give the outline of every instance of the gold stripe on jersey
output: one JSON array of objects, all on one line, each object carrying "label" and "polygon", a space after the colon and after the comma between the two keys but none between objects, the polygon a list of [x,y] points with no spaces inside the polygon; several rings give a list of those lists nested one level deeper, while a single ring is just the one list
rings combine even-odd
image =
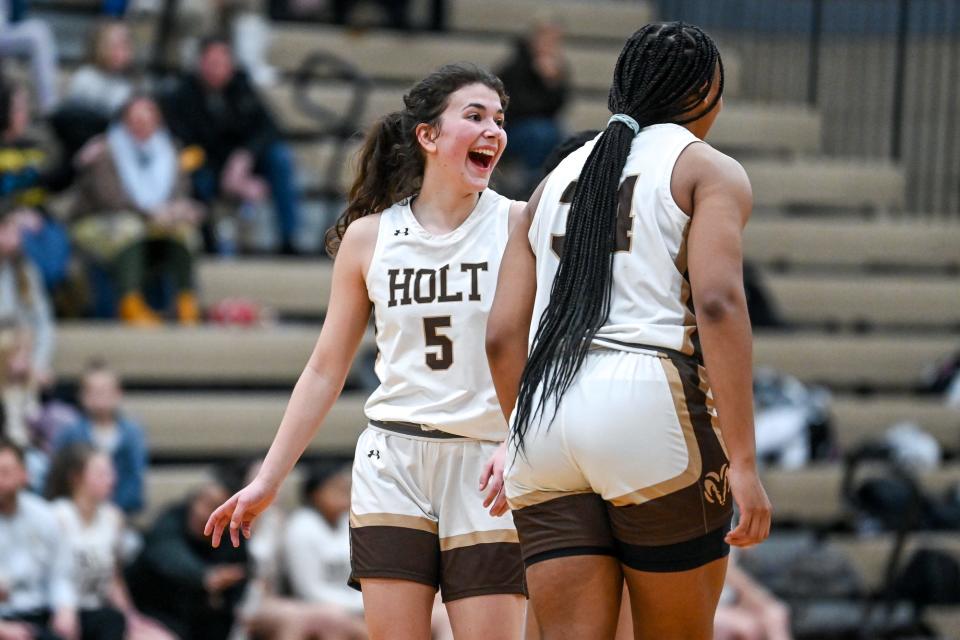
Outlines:
[{"label": "gold stripe on jersey", "polygon": [[377,513],[357,514],[351,511],[350,516],[350,526],[354,528],[373,526],[387,526],[413,529],[435,534],[439,531],[437,522],[428,518],[416,516],[386,513]]},{"label": "gold stripe on jersey", "polygon": [[720,425],[715,403],[706,368],[699,364],[697,367],[699,382],[698,387],[704,394],[706,407],[710,417],[711,425],[720,444],[725,456],[729,459],[729,454],[727,450]]},{"label": "gold stripe on jersey", "polygon": [[440,545],[441,551],[449,551],[455,549],[490,543],[519,543],[517,531],[514,529],[500,529],[496,530],[480,531],[440,538]]},{"label": "gold stripe on jersey", "polygon": [[688,407],[683,381],[676,365],[670,359],[659,359],[669,383],[671,394],[688,453],[688,464],[685,470],[678,475],[662,482],[607,500],[612,504],[619,507],[642,504],[683,489],[698,482],[702,472],[702,461],[699,447]]}]

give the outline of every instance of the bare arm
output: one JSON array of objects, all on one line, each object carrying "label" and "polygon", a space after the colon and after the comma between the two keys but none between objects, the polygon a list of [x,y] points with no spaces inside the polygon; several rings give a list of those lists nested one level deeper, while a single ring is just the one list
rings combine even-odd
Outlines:
[{"label": "bare arm", "polygon": [[527,205],[512,222],[511,232],[500,267],[495,297],[487,323],[486,340],[486,351],[495,389],[504,415],[508,422],[516,402],[523,370],[527,359],[529,334],[536,292],[536,260],[529,243],[528,235],[531,223],[542,193],[545,180],[535,192]]},{"label": "bare arm", "polygon": [[689,274],[699,333],[722,432],[730,460],[731,483],[741,514],[741,523],[728,537],[729,543],[746,546],[762,541],[769,532],[771,507],[757,477],[755,449],[752,384],[752,335],[743,284],[742,231],[751,213],[752,195],[748,178],[739,163],[704,145],[693,145],[682,155],[677,169],[696,177],[692,189],[692,218],[689,236]]},{"label": "bare arm", "polygon": [[342,389],[351,364],[365,332],[371,308],[364,276],[376,237],[379,219],[372,217],[359,220],[348,227],[334,265],[328,313],[313,351],[295,386],[276,435],[257,476],[251,484],[233,496],[210,516],[204,534],[213,535],[213,546],[218,546],[225,527],[229,524],[231,540],[236,547],[239,543],[240,530],[248,538],[251,523],[273,500],[281,484],[316,433]]}]

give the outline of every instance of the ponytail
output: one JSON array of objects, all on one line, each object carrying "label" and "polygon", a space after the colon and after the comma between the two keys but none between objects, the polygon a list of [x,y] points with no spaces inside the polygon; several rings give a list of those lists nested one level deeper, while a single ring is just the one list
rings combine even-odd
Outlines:
[{"label": "ponytail", "polygon": [[335,257],[347,227],[359,218],[385,210],[393,204],[418,192],[423,175],[424,159],[414,134],[416,123],[404,122],[410,118],[404,112],[398,111],[382,117],[371,127],[357,156],[357,171],[348,195],[348,205],[336,222],[325,234],[326,251],[331,257]]},{"label": "ponytail", "polygon": [[349,191],[347,208],[325,235],[325,244],[328,255],[335,258],[348,226],[359,218],[384,211],[397,202],[417,194],[421,187],[425,163],[424,155],[416,137],[416,126],[424,123],[438,128],[441,115],[446,108],[450,94],[463,87],[472,84],[482,84],[497,92],[505,110],[508,100],[502,82],[489,71],[470,63],[446,64],[419,81],[404,97],[404,109],[384,116],[371,127],[357,156],[357,174]]}]

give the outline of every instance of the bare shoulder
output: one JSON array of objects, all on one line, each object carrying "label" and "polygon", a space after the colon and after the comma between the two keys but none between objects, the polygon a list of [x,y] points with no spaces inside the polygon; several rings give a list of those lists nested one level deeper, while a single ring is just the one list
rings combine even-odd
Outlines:
[{"label": "bare shoulder", "polygon": [[700,201],[704,197],[721,195],[733,199],[743,206],[749,208],[752,202],[752,191],[747,173],[738,161],[705,143],[690,144],[681,154],[676,163],[671,181],[671,190],[676,201],[683,211],[689,214],[694,210],[694,201]]},{"label": "bare shoulder", "polygon": [[381,214],[377,213],[365,216],[353,221],[346,229],[337,254],[339,261],[349,262],[362,273],[366,273],[372,259],[378,236]]},{"label": "bare shoulder", "polygon": [[527,202],[521,201],[515,201],[510,204],[509,214],[508,229],[511,233],[517,225],[525,222],[529,222],[527,218]]},{"label": "bare shoulder", "polygon": [[703,143],[689,145],[681,154],[677,162],[676,172],[689,173],[696,182],[722,183],[729,187],[750,189],[749,179],[745,170],[739,162],[730,156],[719,151],[710,145]]}]

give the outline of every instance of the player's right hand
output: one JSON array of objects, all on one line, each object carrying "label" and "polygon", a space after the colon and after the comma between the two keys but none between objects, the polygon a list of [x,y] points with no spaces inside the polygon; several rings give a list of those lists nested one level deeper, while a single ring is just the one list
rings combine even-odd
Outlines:
[{"label": "player's right hand", "polygon": [[241,532],[244,538],[250,538],[253,520],[268,508],[275,498],[278,489],[270,486],[259,478],[255,478],[252,482],[231,497],[211,514],[204,529],[204,536],[212,536],[212,547],[219,547],[224,530],[229,529],[230,541],[235,548],[239,546]]}]

